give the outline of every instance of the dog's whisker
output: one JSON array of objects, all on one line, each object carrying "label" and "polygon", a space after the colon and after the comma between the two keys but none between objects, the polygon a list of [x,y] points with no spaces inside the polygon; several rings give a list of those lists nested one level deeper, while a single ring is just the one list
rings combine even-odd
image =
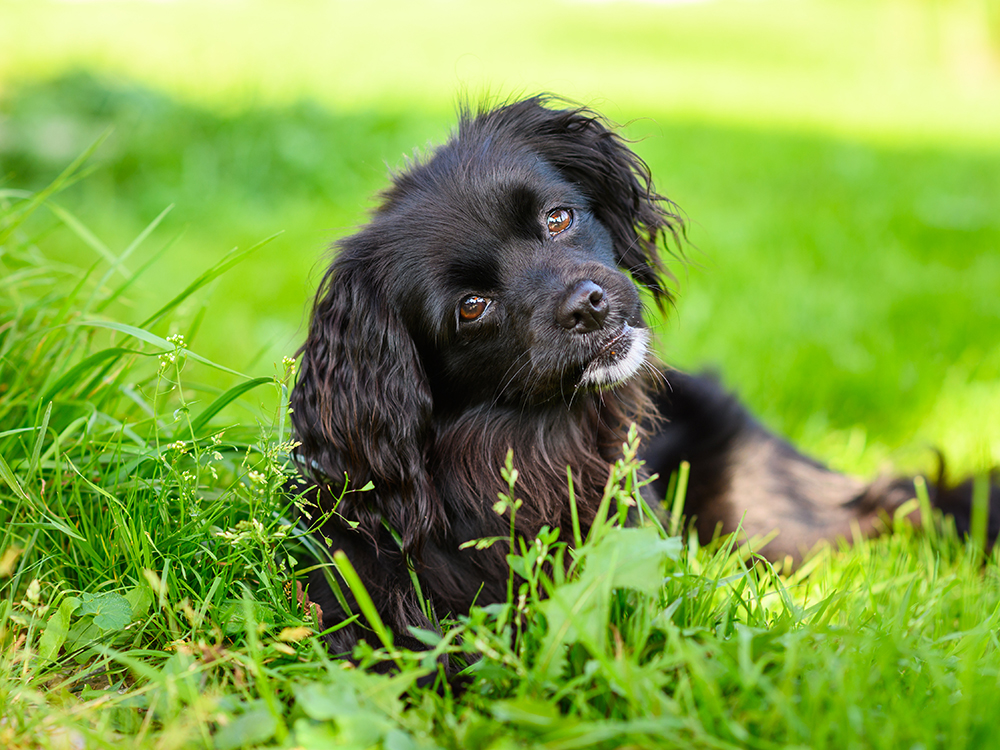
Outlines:
[{"label": "dog's whisker", "polygon": [[[513,360],[499,380],[503,383],[500,387],[501,392],[506,387],[527,363],[530,363],[530,352],[524,352]],[[508,380],[507,377],[515,366],[518,366],[518,370],[511,375]],[[523,357],[526,361],[518,365],[519,360]]]},{"label": "dog's whisker", "polygon": [[652,380],[662,386],[669,386],[667,379],[663,373],[651,362],[647,359],[641,363],[640,368],[651,376]]},{"label": "dog's whisker", "polygon": [[[512,375],[495,390],[495,394],[490,406],[491,409],[496,407],[502,397],[505,395],[507,388],[513,384],[515,378],[527,367],[531,365],[530,353],[527,352],[522,355],[525,360]],[[508,374],[516,363],[517,359],[507,370]]]}]

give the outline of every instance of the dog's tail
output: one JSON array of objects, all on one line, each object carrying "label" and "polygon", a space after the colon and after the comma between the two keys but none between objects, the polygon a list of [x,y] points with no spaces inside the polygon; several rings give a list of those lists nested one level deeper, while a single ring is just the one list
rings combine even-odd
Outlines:
[{"label": "dog's tail", "polygon": [[[981,536],[977,541],[991,548],[1000,533],[1000,475],[995,468],[977,479],[969,478],[957,484],[950,483],[945,470],[943,457],[939,456],[939,470],[935,480],[925,476],[911,477],[881,478],[868,485],[858,497],[847,503],[845,507],[856,509],[859,515],[893,516],[905,503],[919,496],[924,490],[931,507],[939,510],[946,523],[951,523],[960,538],[969,539]],[[907,514],[914,526],[921,526],[926,522],[920,510],[916,509]]]},{"label": "dog's tail", "polygon": [[974,519],[979,513],[985,537],[984,541],[990,546],[995,543],[1000,532],[1000,473],[996,468],[977,479],[967,479],[956,485],[949,484],[943,465],[936,483],[928,489],[932,505],[941,510],[944,516],[953,520],[957,533],[962,537],[970,537],[974,535]]},{"label": "dog's tail", "polygon": [[[702,540],[739,529],[757,542],[753,550],[776,562],[788,556],[797,562],[821,540],[854,539],[857,535],[870,536],[886,531],[886,520],[917,495],[916,478],[881,478],[869,483],[838,473],[801,453],[758,423],[736,399],[711,376],[692,376],[669,370],[663,374],[667,384],[657,396],[656,405],[664,421],[643,452],[648,470],[660,476],[652,488],[663,498],[670,476],[684,460],[691,466],[684,508]],[[930,504],[952,519],[958,534],[966,536],[985,528],[985,542],[992,545],[1000,532],[1000,483],[996,472],[980,481],[968,480],[952,486],[948,481],[942,459],[936,480],[924,479]],[[917,526],[924,520],[916,508],[909,517]],[[978,528],[973,519],[983,519]]]}]

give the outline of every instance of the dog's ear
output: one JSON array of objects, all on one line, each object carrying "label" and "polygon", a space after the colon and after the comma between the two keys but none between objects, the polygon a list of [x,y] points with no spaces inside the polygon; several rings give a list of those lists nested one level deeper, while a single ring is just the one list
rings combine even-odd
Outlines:
[{"label": "dog's ear", "polygon": [[[337,261],[326,275],[316,297],[308,337],[301,349],[300,371],[290,401],[301,467],[321,485],[326,485],[335,499],[340,495],[346,473],[350,489],[359,490],[370,480],[375,486],[371,491],[346,493],[336,512],[365,526],[378,526],[383,518],[401,535],[405,549],[416,555],[440,514],[423,456],[432,409],[431,392],[413,340],[372,279],[347,262]],[[376,528],[365,528],[371,534],[381,531]]]},{"label": "dog's ear", "polygon": [[673,277],[664,266],[659,254],[659,244],[673,242],[680,250],[684,236],[684,222],[675,204],[655,190],[648,167],[608,125],[600,115],[585,108],[567,109],[551,109],[546,106],[553,99],[541,96],[510,105],[517,119],[528,125],[524,133],[530,145],[566,178],[580,186],[592,202],[591,208],[597,217],[611,232],[618,261],[640,283],[650,289],[659,305],[670,301],[670,293],[664,280]]}]

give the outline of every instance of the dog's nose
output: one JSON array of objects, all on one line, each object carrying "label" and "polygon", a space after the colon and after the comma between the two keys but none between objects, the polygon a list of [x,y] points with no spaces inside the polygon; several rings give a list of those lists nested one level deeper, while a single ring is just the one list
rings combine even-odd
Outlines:
[{"label": "dog's nose", "polygon": [[608,314],[608,305],[603,288],[591,280],[584,280],[574,286],[559,305],[556,311],[556,319],[562,327],[582,333],[593,331],[601,328]]}]

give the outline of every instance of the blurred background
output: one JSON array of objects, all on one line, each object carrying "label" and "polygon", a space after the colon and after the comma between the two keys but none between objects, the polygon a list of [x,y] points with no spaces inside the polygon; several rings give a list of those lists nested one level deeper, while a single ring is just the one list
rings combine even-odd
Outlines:
[{"label": "blurred background", "polygon": [[657,323],[662,358],[684,369],[714,368],[772,426],[843,469],[870,473],[887,465],[932,468],[931,444],[941,446],[959,471],[1000,462],[1000,0],[716,0],[676,2],[508,1],[494,3],[300,0],[92,1],[0,0],[0,191],[43,188],[105,131],[114,128],[90,160],[91,172],[56,199],[79,225],[41,218],[37,224],[39,252],[83,268],[100,261],[102,247],[118,255],[168,206],[173,208],[127,262],[132,270],[154,263],[122,300],[114,318],[135,325],[237,245],[242,248],[282,233],[187,303],[187,317],[203,316],[191,350],[250,375],[266,375],[303,340],[311,295],[329,259],[328,245],[360,224],[391,170],[448,137],[457,101],[549,91],[593,107],[621,125],[652,169],[658,188],[678,202],[690,220],[687,263],[674,262],[678,304],[667,320]]}]

